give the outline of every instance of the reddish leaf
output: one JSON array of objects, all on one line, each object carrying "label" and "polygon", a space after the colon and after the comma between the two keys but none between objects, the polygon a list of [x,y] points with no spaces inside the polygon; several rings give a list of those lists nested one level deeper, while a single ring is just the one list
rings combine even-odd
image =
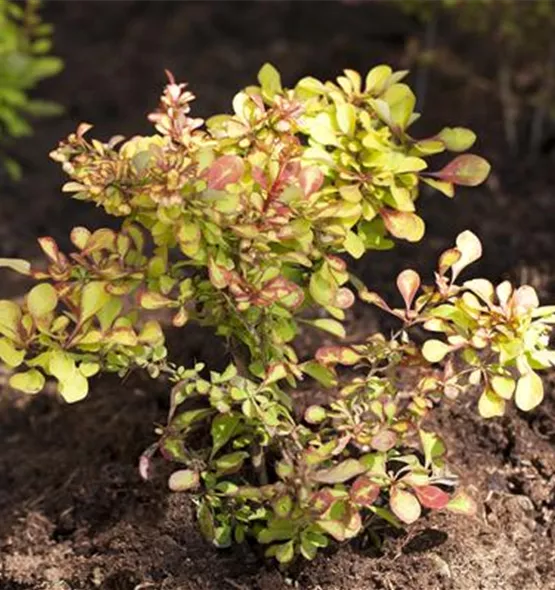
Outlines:
[{"label": "reddish leaf", "polygon": [[355,297],[351,290],[345,287],[341,287],[343,288],[338,289],[335,299],[335,307],[338,307],[340,309],[347,309],[351,307],[355,301]]},{"label": "reddish leaf", "polygon": [[359,354],[351,348],[348,347],[332,346],[322,347],[316,352],[315,357],[318,362],[325,365],[338,363],[349,366],[357,363],[362,358]]},{"label": "reddish leaf", "polygon": [[412,303],[421,283],[418,273],[411,269],[407,269],[400,273],[397,278],[397,286],[403,298],[407,310],[411,308]]},{"label": "reddish leaf", "polygon": [[445,507],[450,500],[450,496],[446,492],[435,486],[428,485],[426,486],[422,486],[414,487],[413,490],[422,505],[427,508],[439,510]]},{"label": "reddish leaf", "polygon": [[275,302],[279,302],[289,309],[296,309],[304,302],[304,292],[299,286],[283,277],[280,276],[267,282],[256,296],[255,300],[258,305],[267,306]]},{"label": "reddish leaf", "polygon": [[375,502],[379,495],[380,491],[380,487],[369,478],[366,476],[361,476],[356,479],[351,488],[350,496],[352,501],[356,504],[363,506],[370,506]]},{"label": "reddish leaf", "polygon": [[222,190],[229,184],[236,183],[242,176],[244,168],[244,163],[240,157],[231,155],[226,155],[216,159],[205,173],[208,188],[218,190]]},{"label": "reddish leaf", "polygon": [[382,430],[372,437],[370,445],[376,450],[384,452],[389,450],[394,447],[397,442],[397,436],[394,431],[387,429]]},{"label": "reddish leaf", "polygon": [[490,164],[483,158],[472,154],[465,154],[457,157],[439,171],[430,175],[436,177],[444,181],[463,186],[476,186],[482,183],[487,177],[491,168]]},{"label": "reddish leaf", "polygon": [[311,166],[302,169],[299,176],[299,181],[305,197],[308,197],[319,190],[320,190],[324,179],[322,171],[317,166]]}]

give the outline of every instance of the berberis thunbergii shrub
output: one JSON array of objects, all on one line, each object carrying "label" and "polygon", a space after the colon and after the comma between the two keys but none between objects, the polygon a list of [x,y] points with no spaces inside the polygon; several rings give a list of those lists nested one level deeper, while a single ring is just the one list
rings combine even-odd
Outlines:
[{"label": "berberis thunbergii shrub", "polygon": [[[534,289],[476,279],[456,283],[463,269],[482,255],[479,239],[468,230],[456,237],[456,246],[441,254],[433,286],[421,286],[417,272],[406,269],[396,281],[406,306],[394,310],[350,273],[341,253],[360,258],[366,251],[391,248],[394,238],[417,242],[424,236],[424,223],[414,210],[422,181],[452,198],[455,185],[475,186],[486,178],[490,165],[477,155],[458,155],[440,171],[428,172],[428,157],[444,151],[463,152],[472,146],[476,136],[464,127],[446,128],[433,137],[417,140],[406,131],[416,118],[414,93],[401,81],[406,74],[379,65],[364,78],[349,69],[333,83],[304,77],[293,89],[283,89],[276,69],[266,64],[259,73],[259,86],[250,86],[233,98],[233,114],[212,116],[207,122],[188,116],[193,95],[170,76],[158,111],[149,116],[158,133],[148,137],[114,138],[107,143],[85,139],[91,125],[83,124],[51,154],[72,180],[63,187],[77,199],[93,202],[122,219],[121,230],[74,228],[70,236],[76,250],[66,256],[49,236],[38,239],[49,263],[46,270],[31,269],[25,260],[9,260],[2,263],[39,280],[21,305],[6,300],[0,304],[0,357],[16,371],[9,381],[13,387],[35,395],[52,376],[67,403],[86,397],[89,378],[101,370],[123,374],[134,366],[145,367],[154,378],[164,372],[173,383],[169,416],[159,440],[141,458],[141,471],[146,477],[155,451],[182,465],[169,479],[171,490],[193,492],[202,533],[219,548],[251,538],[267,546],[266,554],[285,564],[299,554],[310,560],[331,541],[353,538],[381,518],[395,524],[412,524],[426,508],[472,513],[475,503],[460,489],[444,460],[444,446],[438,435],[422,428],[422,420],[440,400],[479,389],[478,411],[485,417],[501,415],[512,398],[521,410],[530,410],[542,400],[543,386],[535,370],[551,366],[555,357],[547,348],[555,307],[539,307]],[[193,321],[213,327],[229,342],[235,361],[222,373],[206,372],[204,366],[178,367],[167,360],[161,327],[148,311],[170,309],[175,327]],[[400,329],[391,339],[375,333],[359,344],[321,347],[312,360],[299,362],[292,343],[304,323],[343,338],[345,310],[354,304],[356,295],[398,317]],[[313,388],[329,388],[328,404],[309,407],[301,418],[294,411],[295,386],[301,379],[314,379]],[[414,326],[432,333],[421,345],[410,338]],[[338,377],[337,366],[351,366]]]}]

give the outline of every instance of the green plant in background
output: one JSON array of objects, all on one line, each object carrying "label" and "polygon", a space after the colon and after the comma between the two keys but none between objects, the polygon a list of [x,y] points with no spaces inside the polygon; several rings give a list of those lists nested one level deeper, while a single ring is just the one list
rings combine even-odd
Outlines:
[{"label": "green plant in background", "polygon": [[[0,302],[0,358],[15,371],[9,384],[32,395],[40,391],[49,377],[57,381],[58,392],[69,403],[86,397],[89,378],[100,371],[124,374],[134,367],[145,367],[153,378],[164,374],[173,385],[167,424],[159,430],[160,439],[141,456],[140,473],[148,478],[155,452],[180,465],[168,480],[171,490],[193,492],[203,535],[219,548],[254,538],[282,564],[300,555],[310,560],[328,543],[353,538],[383,519],[395,526],[412,523],[428,508],[471,514],[476,507],[445,462],[445,447],[439,436],[422,425],[427,415],[443,399],[479,391],[478,409],[484,417],[500,415],[512,398],[522,411],[539,404],[544,391],[536,370],[553,365],[554,353],[548,350],[548,335],[555,318],[555,307],[540,307],[532,287],[496,286],[481,278],[457,283],[462,270],[481,256],[481,242],[470,232],[463,232],[440,258],[433,286],[422,286],[417,272],[406,269],[396,280],[405,307],[394,309],[351,274],[341,254],[359,258],[367,251],[392,248],[395,239],[419,242],[426,228],[416,209],[421,182],[452,198],[455,185],[476,186],[488,176],[489,164],[479,156],[460,153],[437,172],[429,169],[428,157],[445,151],[464,152],[474,144],[475,134],[461,127],[446,128],[431,138],[415,139],[407,130],[416,118],[414,93],[402,81],[406,73],[378,65],[364,77],[349,69],[333,83],[304,77],[293,89],[283,89],[278,72],[267,63],[258,74],[259,83],[236,94],[231,115],[216,115],[205,122],[190,116],[191,93],[170,76],[158,110],[149,117],[158,132],[149,137],[115,138],[106,143],[85,138],[91,126],[84,123],[51,154],[72,179],[63,188],[79,200],[91,201],[122,220],[121,230],[73,228],[73,253],[63,254],[50,236],[38,240],[49,262],[46,270],[32,269],[25,260],[2,260],[3,265],[39,280],[21,303]],[[163,309],[177,328],[192,321],[215,328],[229,343],[232,361],[221,374],[203,366],[180,367],[169,361],[158,316]],[[359,344],[324,346],[309,360],[298,359],[293,342],[304,325],[345,337],[345,312],[359,295],[362,300],[398,317],[400,330],[390,338],[375,333]],[[304,380],[323,403],[302,408],[300,382]],[[412,338],[414,327],[432,334],[423,343]]]},{"label": "green plant in background", "polygon": [[[528,148],[535,153],[540,147],[546,126],[555,118],[555,45],[553,38],[555,23],[555,4],[550,0],[521,1],[517,0],[443,0],[439,2],[422,2],[418,0],[404,0],[395,4],[406,12],[415,16],[425,24],[426,30],[424,43],[410,43],[408,52],[421,66],[417,84],[423,91],[426,86],[426,67],[430,65],[451,76],[463,77],[483,90],[492,91],[497,95],[503,108],[505,137],[512,151],[517,152],[523,127],[527,128]],[[493,82],[482,77],[473,64],[469,64],[453,53],[439,41],[438,21],[444,16],[451,17],[451,22],[460,30],[492,41],[488,46],[495,60],[497,69],[497,80]]]},{"label": "green plant in background", "polygon": [[[31,135],[32,129],[27,119],[31,116],[51,116],[60,112],[60,106],[50,102],[31,98],[29,94],[41,80],[56,75],[62,68],[62,60],[50,55],[51,47],[52,26],[42,22],[38,10],[40,6],[40,0],[28,0],[24,2],[11,2],[7,0],[0,0],[0,149],[4,149],[9,140]],[[3,165],[12,178],[19,178],[21,172],[17,161],[1,153]]]}]

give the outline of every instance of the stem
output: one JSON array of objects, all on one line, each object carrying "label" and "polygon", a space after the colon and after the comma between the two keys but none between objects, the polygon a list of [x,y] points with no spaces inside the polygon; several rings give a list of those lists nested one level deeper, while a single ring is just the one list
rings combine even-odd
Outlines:
[{"label": "stem", "polygon": [[518,134],[517,129],[518,109],[515,97],[511,87],[511,70],[508,57],[501,57],[498,82],[499,83],[500,99],[503,112],[504,131],[505,137],[512,155],[516,155],[518,151]]},{"label": "stem", "polygon": [[551,41],[547,60],[545,68],[545,81],[539,93],[538,99],[535,106],[532,120],[529,146],[532,154],[536,156],[540,149],[543,138],[543,132],[546,121],[549,102],[553,94],[555,83],[555,78],[554,74],[555,66],[555,43]]},{"label": "stem", "polygon": [[430,75],[429,59],[434,50],[437,36],[437,26],[438,16],[434,10],[426,25],[424,40],[424,50],[420,57],[424,56],[424,60],[419,60],[419,64],[416,75],[415,88],[415,92],[417,99],[417,106],[420,112],[424,109]]}]

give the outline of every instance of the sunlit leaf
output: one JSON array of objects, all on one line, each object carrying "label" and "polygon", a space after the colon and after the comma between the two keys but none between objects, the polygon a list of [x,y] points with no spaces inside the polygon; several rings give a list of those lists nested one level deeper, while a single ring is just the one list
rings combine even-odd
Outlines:
[{"label": "sunlit leaf", "polygon": [[391,491],[389,503],[392,511],[400,520],[406,524],[411,524],[419,518],[421,514],[421,507],[417,498],[411,493],[395,486]]},{"label": "sunlit leaf", "polygon": [[488,176],[491,168],[490,164],[482,157],[471,154],[466,154],[457,157],[439,171],[434,173],[430,173],[430,175],[443,181],[459,185],[472,187],[481,184]]},{"label": "sunlit leaf", "polygon": [[531,371],[518,379],[515,395],[515,402],[518,408],[523,411],[530,411],[540,404],[544,396],[544,388],[542,380],[537,373]]}]

